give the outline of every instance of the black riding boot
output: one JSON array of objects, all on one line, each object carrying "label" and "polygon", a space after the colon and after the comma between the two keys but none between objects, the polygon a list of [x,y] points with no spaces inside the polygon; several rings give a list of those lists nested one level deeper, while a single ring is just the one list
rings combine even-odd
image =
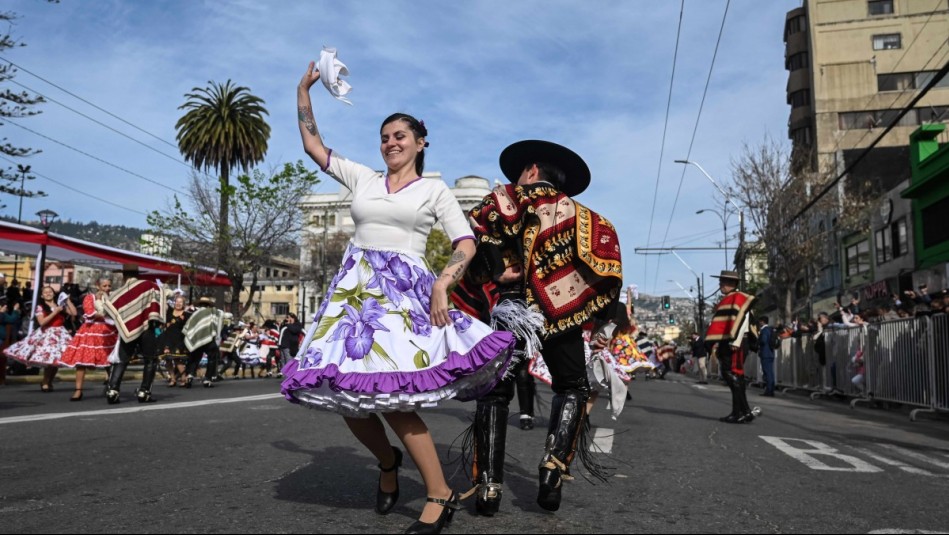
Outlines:
[{"label": "black riding boot", "polygon": [[738,398],[737,387],[737,377],[732,372],[724,371],[722,377],[726,385],[729,389],[731,396],[732,405],[730,414],[718,419],[721,421],[727,423],[736,423],[738,418],[740,415],[740,409],[739,411],[740,402]]},{"label": "black riding boot", "polygon": [[128,365],[127,361],[112,364],[110,373],[106,389],[106,396],[108,404],[114,404],[119,403],[119,392],[122,379]]},{"label": "black riding boot", "polygon": [[738,404],[740,413],[738,419],[739,423],[748,423],[755,419],[747,400],[746,389],[747,382],[745,376],[739,376],[737,383],[738,387],[737,390]]},{"label": "black riding boot", "polygon": [[533,429],[534,405],[534,399],[536,395],[536,386],[533,377],[529,374],[527,365],[520,368],[517,372],[516,378],[517,394],[520,412],[520,425],[522,430],[528,430]]},{"label": "black riding boot", "polygon": [[500,400],[489,401],[479,400],[477,404],[475,422],[475,464],[473,469],[474,483],[478,488],[476,507],[478,513],[485,516],[492,516],[498,512],[501,502],[507,421],[509,410],[508,406]]},{"label": "black riding boot", "polygon": [[153,357],[151,358],[146,357],[144,360],[143,375],[143,379],[140,387],[136,393],[137,398],[140,403],[154,402],[155,400],[152,398],[150,390],[156,374],[158,363],[158,359]]},{"label": "black riding boot", "polygon": [[539,506],[548,511],[558,511],[561,502],[563,474],[568,471],[570,462],[573,458],[585,419],[586,404],[589,394],[579,390],[568,390],[562,394],[555,394],[552,403],[551,417],[545,453],[539,467],[539,488],[537,502]]}]

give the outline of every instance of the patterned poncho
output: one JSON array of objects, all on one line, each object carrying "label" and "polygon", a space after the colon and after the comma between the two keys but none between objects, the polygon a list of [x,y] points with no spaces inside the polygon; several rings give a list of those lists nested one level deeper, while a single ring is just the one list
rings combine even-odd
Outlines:
[{"label": "patterned poncho", "polygon": [[733,291],[722,298],[716,307],[705,338],[706,342],[734,342],[755,298],[748,294],[737,291]]},{"label": "patterned poncho", "polygon": [[161,291],[158,285],[152,281],[133,279],[128,280],[121,288],[112,292],[108,300],[104,304],[104,311],[115,323],[122,341],[130,342],[138,338],[145,330],[150,320],[162,322],[164,318],[163,303]]},{"label": "patterned poncho", "polygon": [[187,349],[192,352],[216,340],[219,336],[223,326],[224,313],[216,308],[206,307],[198,310],[189,318],[183,328],[183,332]]},{"label": "patterned poncho", "polygon": [[[609,221],[544,182],[528,186],[509,185],[496,189],[470,212],[470,221],[479,241],[479,255],[482,248],[500,251],[517,251],[517,259],[524,268],[527,306],[538,307],[545,317],[545,332],[547,336],[557,335],[580,327],[595,314],[603,312],[616,300],[622,283],[622,274],[620,248],[616,230]],[[495,266],[493,272],[503,271],[503,266]],[[502,258],[504,253],[487,257]]]}]

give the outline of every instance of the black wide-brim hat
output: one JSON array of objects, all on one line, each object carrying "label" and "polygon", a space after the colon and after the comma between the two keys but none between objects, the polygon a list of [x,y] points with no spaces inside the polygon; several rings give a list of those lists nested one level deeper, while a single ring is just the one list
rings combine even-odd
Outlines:
[{"label": "black wide-brim hat", "polygon": [[714,275],[711,275],[712,278],[718,278],[724,280],[732,280],[738,282],[742,281],[739,275],[736,271],[728,270],[722,270],[718,276]]},{"label": "black wide-brim hat", "polygon": [[564,173],[566,183],[557,185],[562,192],[571,197],[580,194],[589,186],[591,179],[591,174],[587,165],[581,157],[570,149],[555,143],[539,140],[523,140],[510,145],[502,151],[499,161],[502,172],[511,182],[516,183],[527,166],[536,163],[547,163],[557,167]]}]

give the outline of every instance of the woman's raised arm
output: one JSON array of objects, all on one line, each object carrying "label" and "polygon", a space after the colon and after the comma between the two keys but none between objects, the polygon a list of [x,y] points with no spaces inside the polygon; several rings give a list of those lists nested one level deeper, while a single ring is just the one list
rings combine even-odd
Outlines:
[{"label": "woman's raised arm", "polygon": [[309,92],[310,87],[319,80],[320,73],[315,67],[315,62],[310,62],[297,88],[298,120],[301,136],[305,151],[322,169],[326,170],[329,160],[329,152],[323,143],[318,131],[314,117]]}]

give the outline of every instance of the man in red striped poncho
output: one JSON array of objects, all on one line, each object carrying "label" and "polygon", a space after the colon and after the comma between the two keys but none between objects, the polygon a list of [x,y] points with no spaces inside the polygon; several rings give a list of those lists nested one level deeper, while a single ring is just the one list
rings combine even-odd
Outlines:
[{"label": "man in red striped poncho", "polygon": [[738,291],[739,277],[735,271],[723,270],[719,276],[712,276],[719,279],[719,285],[723,297],[716,307],[705,338],[707,346],[718,344],[714,354],[718,357],[723,377],[732,394],[732,412],[719,420],[726,423],[750,423],[754,418],[746,397],[745,388],[744,363],[747,346],[745,340],[747,335],[757,335],[756,327],[751,317],[751,307],[754,300],[754,296]]},{"label": "man in red striped poncho", "polygon": [[154,282],[135,278],[138,274],[138,267],[134,265],[123,265],[124,285],[112,293],[104,304],[105,312],[114,321],[119,333],[117,352],[118,362],[113,362],[106,391],[106,399],[109,404],[117,404],[120,400],[120,387],[123,376],[132,357],[137,354],[142,356],[144,364],[142,384],[135,394],[140,403],[154,402],[150,390],[157,368],[157,338],[164,318],[163,301],[160,287]]}]

